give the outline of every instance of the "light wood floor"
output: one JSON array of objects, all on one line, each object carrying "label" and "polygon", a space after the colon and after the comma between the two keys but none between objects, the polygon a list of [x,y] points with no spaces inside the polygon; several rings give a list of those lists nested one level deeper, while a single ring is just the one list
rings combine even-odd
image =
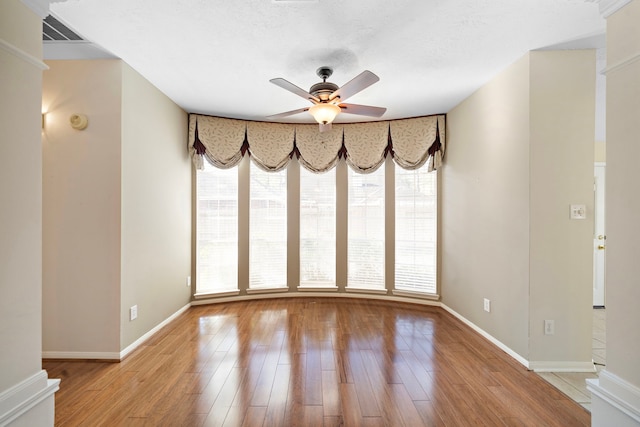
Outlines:
[{"label": "light wood floor", "polygon": [[348,299],[284,298],[193,307],[149,340],[121,363],[43,361],[50,378],[62,378],[60,390],[56,395],[56,426],[203,426],[431,426],[590,426],[590,413],[534,373],[529,371],[440,308],[395,303]]}]

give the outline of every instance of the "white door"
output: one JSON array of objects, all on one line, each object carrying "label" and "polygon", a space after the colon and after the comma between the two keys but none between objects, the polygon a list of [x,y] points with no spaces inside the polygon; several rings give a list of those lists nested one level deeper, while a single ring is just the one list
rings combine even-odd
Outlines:
[{"label": "white door", "polygon": [[594,205],[594,218],[595,222],[594,229],[594,252],[593,293],[593,307],[605,307],[605,275],[606,253],[605,214],[605,163],[596,163],[594,171],[595,180],[594,181],[594,192],[595,196]]}]

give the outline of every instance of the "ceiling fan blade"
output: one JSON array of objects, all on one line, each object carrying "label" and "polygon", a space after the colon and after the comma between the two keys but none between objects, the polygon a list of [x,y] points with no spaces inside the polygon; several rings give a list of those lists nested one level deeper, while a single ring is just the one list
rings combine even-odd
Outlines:
[{"label": "ceiling fan blade", "polygon": [[267,118],[272,119],[274,119],[281,118],[300,113],[308,111],[310,107],[304,107],[306,108],[302,108],[285,112],[273,115],[267,116]]},{"label": "ceiling fan blade", "polygon": [[320,101],[318,98],[312,95],[303,89],[288,81],[282,78],[275,78],[270,80],[270,82],[301,97],[310,101],[314,103],[319,103]]},{"label": "ceiling fan blade", "polygon": [[339,106],[344,113],[376,117],[380,117],[386,112],[386,108],[363,105],[344,103],[339,104]]},{"label": "ceiling fan blade", "polygon": [[366,70],[352,79],[330,95],[329,100],[332,100],[338,97],[343,101],[366,88],[379,81],[379,77],[370,71]]}]

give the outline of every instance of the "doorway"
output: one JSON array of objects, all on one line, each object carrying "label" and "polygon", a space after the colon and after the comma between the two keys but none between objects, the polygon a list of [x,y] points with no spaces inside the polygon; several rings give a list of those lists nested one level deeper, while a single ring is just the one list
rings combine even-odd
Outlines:
[{"label": "doorway", "polygon": [[595,163],[594,168],[594,240],[593,285],[593,308],[604,308],[606,303],[605,287],[606,251],[605,214],[605,173],[606,167],[605,163]]}]

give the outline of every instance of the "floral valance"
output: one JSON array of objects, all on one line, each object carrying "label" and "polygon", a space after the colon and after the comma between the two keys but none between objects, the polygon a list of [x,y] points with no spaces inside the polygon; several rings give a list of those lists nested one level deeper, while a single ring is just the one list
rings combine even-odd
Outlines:
[{"label": "floral valance", "polygon": [[201,115],[191,115],[189,122],[189,143],[190,153],[195,165],[199,169],[203,168],[203,158],[205,158],[213,165],[219,168],[230,168],[238,164],[242,158],[244,151],[242,148],[245,140],[246,130],[246,121],[227,119]]},{"label": "floral valance", "polygon": [[392,152],[395,162],[400,166],[406,169],[416,169],[422,167],[428,160],[428,164],[429,171],[435,170],[441,167],[444,150],[445,132],[445,127],[444,116],[431,116],[394,121],[390,122],[390,138],[392,142]]},{"label": "floral valance", "polygon": [[191,114],[189,118],[189,152],[198,170],[203,168],[203,158],[218,168],[229,168],[237,165],[245,154],[250,155],[255,163],[267,171],[278,171],[284,169],[295,154],[301,165],[312,172],[324,172],[334,167],[340,157],[344,157],[349,166],[362,173],[372,172],[382,165],[386,156],[390,154],[399,166],[406,169],[416,169],[427,163],[430,171],[441,167],[445,148],[445,115],[440,115],[400,120],[346,124],[333,124],[331,132],[319,132],[317,125],[299,124],[285,124],[265,122],[254,122]]},{"label": "floral valance", "polygon": [[333,126],[330,131],[323,132],[319,132],[318,125],[314,124],[310,125],[295,125],[296,132],[295,137],[296,147],[298,151],[300,163],[307,169],[314,172],[324,172],[330,170],[335,166],[339,159],[343,142],[343,132],[341,126]]},{"label": "floral valance", "polygon": [[247,122],[247,140],[250,141],[249,146],[249,151],[255,163],[265,170],[275,172],[284,169],[288,164],[294,149],[295,128],[286,124],[262,122]]},{"label": "floral valance", "polygon": [[346,151],[346,162],[355,170],[362,173],[369,173],[377,170],[379,166],[383,164],[389,143],[389,122],[373,122],[367,123],[347,124],[343,126],[344,132],[344,144]]}]

